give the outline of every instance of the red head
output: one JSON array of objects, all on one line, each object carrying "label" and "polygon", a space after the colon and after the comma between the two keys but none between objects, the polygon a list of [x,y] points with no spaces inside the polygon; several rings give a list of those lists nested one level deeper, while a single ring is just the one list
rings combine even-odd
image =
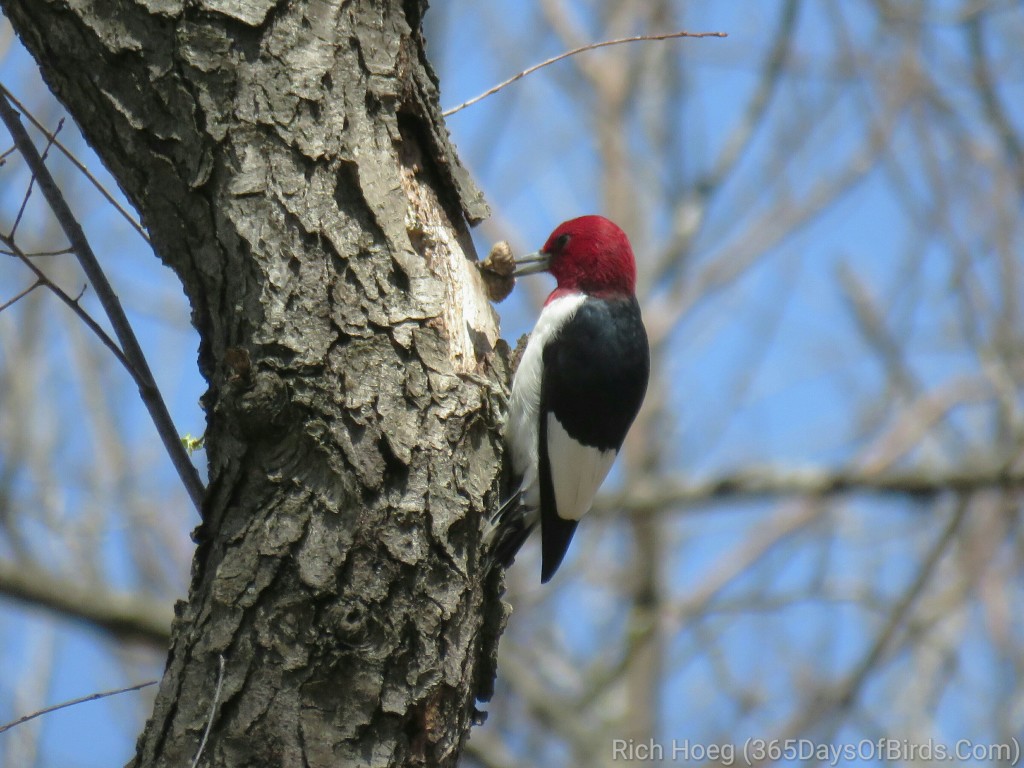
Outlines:
[{"label": "red head", "polygon": [[636,266],[634,256],[626,234],[615,224],[603,216],[589,215],[565,221],[555,229],[539,252],[517,260],[517,265],[530,265],[517,268],[515,275],[521,275],[548,270],[557,280],[559,290],[584,292],[590,294],[634,294],[636,282]]}]

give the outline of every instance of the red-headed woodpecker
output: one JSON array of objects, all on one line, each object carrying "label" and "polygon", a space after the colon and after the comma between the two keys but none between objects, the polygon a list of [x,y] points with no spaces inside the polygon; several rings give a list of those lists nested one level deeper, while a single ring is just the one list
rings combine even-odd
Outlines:
[{"label": "red-headed woodpecker", "polygon": [[649,347],[635,291],[637,264],[625,232],[605,217],[590,215],[564,222],[555,229],[539,252],[516,260],[515,276],[550,271],[558,284],[545,303],[513,379],[505,436],[517,490],[499,509],[486,536],[493,561],[508,566],[533,528],[540,523],[542,538],[542,584],[549,581],[561,563],[580,519],[590,508],[642,404],[649,378]]}]

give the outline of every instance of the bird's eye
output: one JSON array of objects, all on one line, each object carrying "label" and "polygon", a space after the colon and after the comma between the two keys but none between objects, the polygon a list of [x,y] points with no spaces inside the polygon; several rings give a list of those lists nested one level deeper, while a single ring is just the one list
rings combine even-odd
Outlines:
[{"label": "bird's eye", "polygon": [[556,252],[560,251],[565,248],[569,241],[570,241],[571,237],[567,232],[558,237],[555,243],[554,249]]}]

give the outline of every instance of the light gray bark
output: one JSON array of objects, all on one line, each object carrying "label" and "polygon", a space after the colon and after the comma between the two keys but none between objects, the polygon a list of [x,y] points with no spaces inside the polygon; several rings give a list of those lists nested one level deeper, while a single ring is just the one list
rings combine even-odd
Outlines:
[{"label": "light gray bark", "polygon": [[[138,743],[136,767],[189,765],[212,713],[202,765],[451,765],[456,761],[473,718],[475,695],[488,696],[503,613],[494,582],[484,584],[478,565],[479,520],[495,499],[500,461],[496,394],[506,376],[496,325],[475,271],[467,224],[485,216],[485,205],[448,143],[420,30],[423,0],[350,3],[295,0],[119,1],[0,0],[0,5],[41,66],[44,76],[139,210],[160,256],[181,277],[201,339],[199,366],[207,381],[209,485],[188,600],[178,604],[168,662],[153,715]],[[213,707],[219,657],[226,659],[222,693]]]}]

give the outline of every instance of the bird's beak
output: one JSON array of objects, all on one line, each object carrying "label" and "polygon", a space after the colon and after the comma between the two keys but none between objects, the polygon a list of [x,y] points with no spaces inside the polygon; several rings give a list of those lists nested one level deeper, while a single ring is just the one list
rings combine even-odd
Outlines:
[{"label": "bird's beak", "polygon": [[550,265],[551,255],[542,251],[538,251],[515,260],[515,269],[512,276],[518,277],[547,271]]}]

